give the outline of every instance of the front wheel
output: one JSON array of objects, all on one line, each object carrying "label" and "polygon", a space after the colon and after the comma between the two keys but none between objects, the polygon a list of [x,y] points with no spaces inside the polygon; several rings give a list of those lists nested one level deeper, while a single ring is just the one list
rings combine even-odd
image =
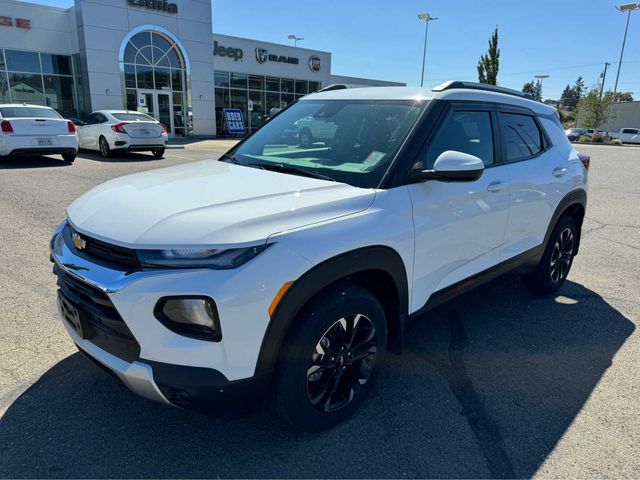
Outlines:
[{"label": "front wheel", "polygon": [[163,148],[159,148],[161,149],[156,149],[152,150],[152,154],[154,158],[159,159],[163,157],[165,152],[165,149]]},{"label": "front wheel", "polygon": [[317,297],[298,315],[285,341],[278,368],[275,400],[277,409],[281,416],[296,428],[308,431],[317,431],[331,427],[349,418],[366,398],[372,389],[385,355],[387,342],[387,324],[384,310],[376,298],[368,291],[358,286],[345,283],[331,289]]},{"label": "front wheel", "polygon": [[576,224],[570,216],[562,216],[553,230],[541,259],[534,271],[522,277],[523,283],[533,292],[544,295],[553,293],[561,287],[568,276],[576,251],[578,235]]},{"label": "front wheel", "polygon": [[300,130],[299,135],[299,143],[301,147],[305,148],[309,148],[313,145],[314,141],[313,136],[309,128],[304,128]]},{"label": "front wheel", "polygon": [[99,147],[102,157],[107,158],[111,157],[112,153],[109,145],[107,140],[103,137],[100,137],[99,142]]}]

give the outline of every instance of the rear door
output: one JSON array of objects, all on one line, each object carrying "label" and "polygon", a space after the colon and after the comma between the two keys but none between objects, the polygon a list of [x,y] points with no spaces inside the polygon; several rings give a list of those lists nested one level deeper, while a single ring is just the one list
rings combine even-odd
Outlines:
[{"label": "rear door", "polygon": [[474,275],[499,263],[509,209],[509,181],[508,168],[496,161],[500,156],[496,121],[490,105],[458,104],[450,108],[437,131],[429,141],[414,168],[432,168],[435,161],[441,153],[450,150],[458,151],[476,156],[483,160],[486,169],[480,179],[472,182],[450,182],[430,181],[412,184],[408,187],[412,201],[415,230],[414,307],[420,307],[430,294]]},{"label": "rear door", "polygon": [[510,210],[502,256],[507,259],[526,252],[542,244],[548,227],[556,207],[562,198],[571,188],[572,179],[569,163],[569,158],[572,148],[562,133],[562,129],[553,119],[540,117],[527,110],[521,110],[509,107],[497,113],[502,143],[503,160],[508,167],[510,180]]},{"label": "rear door", "polygon": [[97,118],[95,113],[91,113],[85,120],[83,124],[77,127],[77,131],[79,143],[80,148],[91,149],[97,149],[97,142],[94,137],[95,137],[95,127],[97,122]]}]

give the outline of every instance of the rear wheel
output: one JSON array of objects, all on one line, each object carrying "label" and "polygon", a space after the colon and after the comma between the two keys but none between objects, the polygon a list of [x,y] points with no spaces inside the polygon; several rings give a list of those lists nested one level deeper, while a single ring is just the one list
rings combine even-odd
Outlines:
[{"label": "rear wheel", "polygon": [[156,149],[152,150],[152,154],[154,158],[158,159],[163,157],[165,152],[165,149],[163,148],[159,148],[161,149]]},{"label": "rear wheel", "polygon": [[99,145],[100,153],[102,157],[107,158],[111,157],[112,153],[109,145],[107,139],[101,136],[99,140]]},{"label": "rear wheel", "polygon": [[377,299],[368,291],[358,286],[345,283],[322,294],[310,303],[298,316],[285,341],[277,374],[276,397],[276,407],[282,417],[295,427],[306,431],[317,431],[331,427],[349,418],[366,398],[372,389],[386,352],[387,328],[385,313]]},{"label": "rear wheel", "polygon": [[75,153],[69,153],[67,154],[62,154],[62,156],[63,160],[67,163],[73,163],[76,158],[77,154]]},{"label": "rear wheel", "polygon": [[563,216],[559,220],[553,230],[541,259],[535,270],[529,274],[522,277],[523,282],[528,288],[536,293],[543,294],[550,294],[558,290],[562,285],[568,276],[576,250],[578,235],[576,224],[572,218],[568,216]]},{"label": "rear wheel", "polygon": [[304,148],[308,148],[312,146],[314,141],[313,136],[309,128],[304,128],[300,130],[299,135],[299,142],[300,146]]}]

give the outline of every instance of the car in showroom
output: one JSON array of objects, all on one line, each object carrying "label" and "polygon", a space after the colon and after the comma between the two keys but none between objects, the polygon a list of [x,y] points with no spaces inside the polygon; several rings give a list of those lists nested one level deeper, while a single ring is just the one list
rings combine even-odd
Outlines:
[{"label": "car in showroom", "polygon": [[144,113],[126,110],[99,110],[91,113],[83,122],[78,125],[78,136],[80,149],[97,150],[105,158],[111,157],[114,153],[131,152],[151,152],[154,158],[162,158],[168,143],[167,128],[154,118]]},{"label": "car in showroom", "polygon": [[78,149],[78,140],[75,123],[65,119],[52,108],[44,106],[24,104],[0,104],[0,157],[60,154],[65,162],[71,163],[75,160]]},{"label": "car in showroom", "polygon": [[[401,353],[407,323],[454,297],[505,273],[519,275],[530,290],[545,296],[557,291],[566,279],[579,248],[587,197],[589,156],[579,154],[567,139],[555,109],[511,89],[452,80],[431,90],[405,87],[334,89],[304,96],[219,158],[129,175],[97,186],[73,202],[51,241],[51,257],[58,283],[58,310],[67,332],[80,351],[140,395],[173,406],[216,414],[257,402],[269,392],[279,414],[294,427],[311,431],[325,429],[349,418],[372,391],[388,352]],[[283,133],[307,117],[336,124],[332,140],[313,148],[280,143]]]}]

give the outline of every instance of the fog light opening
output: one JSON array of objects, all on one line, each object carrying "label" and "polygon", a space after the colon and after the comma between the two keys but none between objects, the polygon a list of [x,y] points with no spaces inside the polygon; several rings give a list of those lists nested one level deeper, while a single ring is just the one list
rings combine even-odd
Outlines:
[{"label": "fog light opening", "polygon": [[158,303],[154,312],[157,319],[161,321],[166,327],[175,332],[182,335],[203,340],[218,341],[221,339],[221,335],[218,316],[217,309],[213,300],[207,297],[185,297],[170,297],[161,299]]}]

